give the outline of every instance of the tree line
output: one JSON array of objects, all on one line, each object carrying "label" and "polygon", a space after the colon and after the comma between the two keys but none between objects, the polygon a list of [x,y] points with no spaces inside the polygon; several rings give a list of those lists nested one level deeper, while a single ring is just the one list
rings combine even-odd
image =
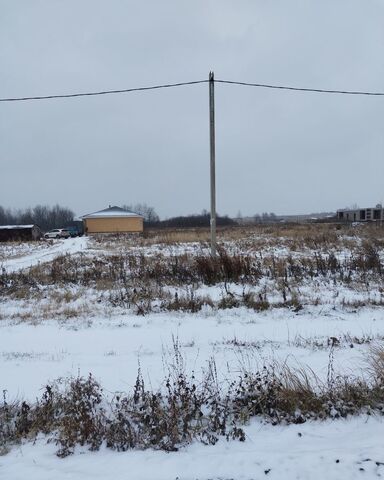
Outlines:
[{"label": "tree line", "polygon": [[[75,216],[74,212],[68,208],[58,205],[52,206],[42,205],[38,205],[32,208],[30,207],[23,209],[14,210],[0,206],[0,225],[19,225],[36,224],[44,231],[67,226],[73,224]],[[134,212],[143,216],[145,225],[150,227],[167,228],[178,228],[209,227],[210,223],[210,215],[205,209],[199,214],[193,214],[185,216],[179,216],[161,220],[154,208],[143,203],[132,205],[123,205],[124,209]],[[236,222],[227,216],[217,215],[216,222],[218,226],[225,226],[236,225]]]},{"label": "tree line", "polygon": [[[207,210],[203,210],[200,214],[192,214],[184,216],[178,216],[162,220],[160,218],[153,207],[143,203],[132,205],[122,205],[125,209],[141,215],[144,217],[144,223],[147,227],[164,228],[183,228],[206,227],[210,226],[210,215]],[[227,216],[223,216],[217,215],[216,222],[218,226],[236,225],[236,222]]]},{"label": "tree line", "polygon": [[74,221],[75,213],[68,208],[57,205],[51,207],[44,205],[37,205],[36,207],[16,210],[6,209],[0,206],[0,225],[19,225],[36,224],[44,231],[45,231],[66,226]]},{"label": "tree line", "polygon": [[280,218],[274,213],[269,213],[265,212],[260,215],[261,214],[255,214],[253,218],[254,218],[254,223],[275,223],[280,221]]},{"label": "tree line", "polygon": [[124,205],[121,207],[127,210],[143,216],[144,220],[144,222],[149,224],[156,223],[160,221],[160,219],[154,208],[155,207],[149,206],[145,203],[136,203],[138,204],[130,205]]},{"label": "tree line", "polygon": [[[210,213],[202,213],[200,214],[194,214],[186,216],[180,216],[174,217],[161,221],[151,224],[150,226],[161,228],[185,228],[206,227],[210,226]],[[217,226],[227,226],[236,225],[237,223],[233,220],[227,216],[216,215],[216,222]]]}]

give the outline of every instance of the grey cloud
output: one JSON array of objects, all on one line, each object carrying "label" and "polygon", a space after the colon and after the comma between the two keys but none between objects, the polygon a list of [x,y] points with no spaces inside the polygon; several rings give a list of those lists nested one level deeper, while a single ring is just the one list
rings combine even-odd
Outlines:
[{"label": "grey cloud", "polygon": [[[211,68],[219,78],[315,87],[383,90],[384,63],[382,59],[384,32],[382,25],[384,6],[380,1],[362,2],[356,0],[294,1],[144,1],[1,1],[0,24],[0,97],[118,88],[206,78]],[[40,203],[61,203],[80,214],[114,204],[146,202],[154,206],[162,217],[200,211],[209,205],[208,86],[199,86],[105,97],[18,104],[0,104],[0,151],[1,173],[0,205],[19,208]],[[383,198],[382,179],[384,175],[382,122],[384,99],[325,96],[216,85],[217,133],[217,190],[219,211],[233,215],[240,209],[244,215],[264,211],[289,213],[336,209],[350,203],[371,205]]]}]

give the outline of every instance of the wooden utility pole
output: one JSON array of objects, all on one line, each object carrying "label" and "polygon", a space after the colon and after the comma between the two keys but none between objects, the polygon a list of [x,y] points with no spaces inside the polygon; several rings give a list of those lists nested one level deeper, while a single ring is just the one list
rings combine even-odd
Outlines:
[{"label": "wooden utility pole", "polygon": [[210,218],[211,240],[211,256],[215,258],[217,249],[216,246],[216,198],[215,165],[215,115],[214,92],[214,72],[209,72],[209,104],[210,126],[210,191],[211,207]]}]

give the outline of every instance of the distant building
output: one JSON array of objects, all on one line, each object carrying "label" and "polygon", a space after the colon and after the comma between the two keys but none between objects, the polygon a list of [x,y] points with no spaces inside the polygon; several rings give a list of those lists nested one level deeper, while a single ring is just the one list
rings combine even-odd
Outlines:
[{"label": "distant building", "polygon": [[113,206],[103,210],[82,216],[82,218],[84,225],[84,231],[86,234],[101,233],[126,233],[143,232],[143,217],[135,213],[126,210],[117,206]]},{"label": "distant building", "polygon": [[343,209],[339,209],[337,212],[337,218],[339,221],[350,222],[369,222],[373,221],[380,222],[384,220],[384,210],[381,204],[377,204],[375,208]]},{"label": "distant building", "polygon": [[37,240],[41,238],[42,234],[40,228],[36,225],[30,224],[32,225],[6,225],[0,226],[0,241],[14,241]]}]

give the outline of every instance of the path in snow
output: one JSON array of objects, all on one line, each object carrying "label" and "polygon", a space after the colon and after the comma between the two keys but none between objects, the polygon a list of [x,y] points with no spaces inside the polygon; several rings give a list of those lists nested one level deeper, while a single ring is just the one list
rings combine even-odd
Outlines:
[{"label": "path in snow", "polygon": [[67,253],[72,254],[85,251],[88,247],[88,237],[77,237],[73,238],[60,240],[53,240],[53,244],[45,249],[36,251],[23,256],[6,260],[0,265],[9,273],[17,271],[42,263],[50,262],[56,257]]}]

